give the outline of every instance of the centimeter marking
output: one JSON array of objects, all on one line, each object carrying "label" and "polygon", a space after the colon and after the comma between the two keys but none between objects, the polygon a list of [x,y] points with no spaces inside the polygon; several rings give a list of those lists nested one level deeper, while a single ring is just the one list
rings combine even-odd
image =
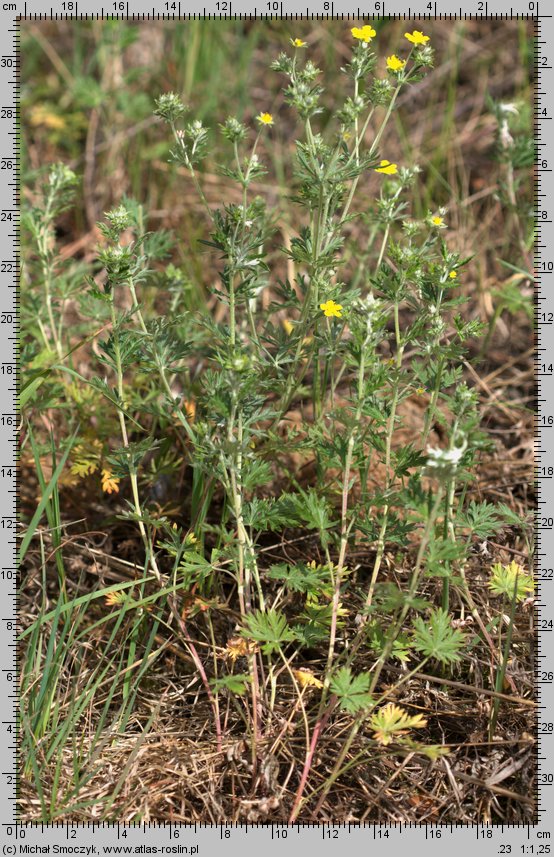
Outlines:
[{"label": "centimeter marking", "polygon": [[[18,652],[20,574],[17,565],[18,547],[16,534],[20,513],[18,498],[18,435],[21,417],[19,406],[20,382],[19,359],[20,312],[18,286],[21,265],[20,246],[20,143],[19,124],[21,87],[20,76],[21,51],[20,24],[22,20],[98,20],[163,21],[210,19],[223,20],[277,20],[357,20],[372,15],[367,9],[346,13],[335,11],[333,2],[324,3],[325,12],[286,13],[281,2],[271,4],[272,12],[232,12],[231,0],[222,0],[217,4],[223,11],[182,12],[181,3],[166,3],[167,12],[134,12],[125,0],[113,4],[116,11],[79,11],[77,0],[61,3],[64,11],[29,12],[27,1],[19,15],[17,2],[0,4],[0,12],[16,14],[8,31],[12,36],[12,54],[0,56],[0,69],[8,69],[12,79],[2,82],[14,91],[11,103],[3,92],[4,106],[0,106],[0,119],[11,121],[12,155],[0,159],[0,166],[10,173],[13,208],[0,210],[0,222],[11,224],[11,258],[0,261],[0,273],[13,275],[7,285],[12,303],[4,311],[0,305],[0,325],[5,324],[12,333],[7,339],[13,344],[13,360],[0,363],[0,403],[13,402],[13,411],[0,414],[0,426],[8,428],[7,441],[11,449],[11,462],[0,466],[4,496],[9,495],[11,514],[0,517],[0,547],[12,556],[12,565],[0,568],[1,593],[10,600],[0,621],[10,638],[7,667],[0,669],[12,688],[3,709],[13,708],[14,715],[0,722],[3,727],[12,729],[6,749],[10,750],[13,769],[0,772],[11,785],[12,821],[1,825],[4,829],[22,839],[27,828],[64,830],[68,840],[77,826],[63,822],[19,822],[17,808],[19,787],[18,750],[20,740],[17,710],[19,679]],[[543,71],[553,70],[551,64],[542,61],[546,40],[541,37],[542,19],[553,16],[539,14],[539,2],[528,2],[529,11],[492,12],[486,2],[478,2],[478,12],[441,12],[435,3],[426,6],[433,11],[386,12],[383,2],[375,4],[375,15],[396,20],[534,20],[536,31],[534,129],[538,152],[536,166],[535,206],[537,229],[534,251],[536,266],[535,316],[536,324],[536,385],[538,412],[535,426],[536,472],[538,509],[547,502],[541,498],[542,482],[554,478],[554,467],[544,463],[547,450],[542,447],[542,432],[554,427],[554,413],[545,412],[545,405],[554,406],[554,399],[545,396],[544,380],[554,376],[554,364],[542,356],[549,350],[542,344],[543,327],[554,325],[554,311],[543,311],[543,277],[554,274],[554,260],[543,259],[543,251],[550,248],[541,228],[552,224],[549,213],[540,207],[546,195],[542,191],[542,173],[551,173],[553,169],[543,150],[549,144],[541,138],[542,124],[554,118],[545,103],[546,92],[543,88]],[[554,683],[554,674],[542,666],[548,654],[539,651],[536,678],[539,701],[537,723],[537,819],[547,811],[541,796],[543,787],[554,785],[554,758],[542,755],[544,733],[540,730],[549,709],[543,703],[543,686]],[[318,825],[326,838],[325,830],[366,828],[373,831],[373,839],[380,838],[379,829],[408,830],[425,827],[425,839],[432,838],[437,828],[453,831],[460,828],[476,828],[477,839],[485,837],[487,826],[478,824],[428,825],[395,822],[381,825],[347,823]],[[554,531],[554,518],[537,514],[535,518],[535,537],[538,548],[535,572],[537,592],[541,599],[542,584],[554,581],[554,570],[545,567],[551,557],[543,548],[543,532]],[[170,839],[181,826],[196,831],[213,826],[204,824],[177,825],[170,822],[130,823],[90,821],[82,824],[89,830],[114,829],[119,839],[125,829],[169,829]],[[271,823],[235,824],[217,825],[222,840],[230,828],[245,830],[260,826],[270,828],[273,840],[282,826]],[[553,631],[553,620],[543,616],[544,604],[539,599],[536,612],[539,635]],[[528,839],[539,835],[531,825],[494,825],[498,830],[525,830]],[[313,825],[300,823],[293,826],[298,831],[311,829]],[[549,758],[551,771],[543,771],[542,762]]]},{"label": "centimeter marking", "polygon": [[127,831],[135,831],[145,833],[154,829],[167,831],[170,839],[174,838],[179,839],[182,829],[198,834],[205,830],[217,830],[220,839],[227,838],[226,831],[240,831],[245,833],[262,828],[270,831],[272,839],[278,838],[279,830],[285,829],[299,833],[310,831],[320,831],[323,839],[327,839],[329,830],[343,831],[349,833],[360,830],[371,832],[374,839],[383,839],[383,831],[392,830],[399,834],[412,830],[424,831],[426,841],[434,839],[438,831],[453,834],[458,830],[473,830],[476,840],[482,840],[492,829],[502,835],[515,831],[524,832],[526,840],[531,840],[535,837],[541,839],[550,839],[552,835],[550,830],[544,835],[531,824],[501,824],[495,825],[457,822],[452,824],[436,825],[427,823],[405,822],[384,822],[377,824],[366,822],[300,822],[290,825],[274,822],[232,822],[213,824],[200,822],[182,823],[156,820],[151,822],[130,821],[126,822],[114,821],[88,821],[75,823],[59,821],[3,823],[1,827],[12,828],[15,838],[25,838],[25,830],[35,830],[44,833],[54,830],[63,832],[65,840],[75,839],[75,832],[83,828],[90,832],[109,830],[114,831],[119,839],[125,837]]},{"label": "centimeter marking", "polygon": [[[278,2],[281,12],[265,12],[255,8],[250,12],[232,12],[231,1],[220,0],[216,5],[229,7],[227,12],[216,12],[203,8],[202,12],[181,12],[181,2],[165,2],[165,6],[170,8],[175,7],[175,12],[160,12],[153,8],[151,12],[137,12],[130,9],[128,2],[114,2],[115,11],[111,12],[103,8],[98,12],[54,12],[52,8],[47,12],[28,13],[26,1],[24,11],[17,20],[48,21],[87,20],[101,20],[105,19],[128,20],[132,22],[151,21],[201,20],[246,20],[251,21],[259,19],[269,21],[282,19],[291,21],[308,20],[314,21],[333,20],[349,21],[358,20],[372,15],[370,11],[357,9],[356,13],[334,12],[334,3],[324,3],[331,9],[323,12],[290,12],[283,10],[283,2]],[[537,18],[537,13],[532,11],[523,13],[512,9],[508,12],[464,12],[460,7],[459,12],[420,12],[409,8],[407,12],[385,12],[385,4],[381,3],[382,11],[375,12],[373,16],[386,17],[392,20],[443,21],[500,20],[531,20]],[[61,5],[78,7],[76,2],[68,2]],[[538,7],[538,3],[528,3],[532,5]],[[437,3],[432,4],[437,11]],[[3,4],[10,7],[16,4]]]}]

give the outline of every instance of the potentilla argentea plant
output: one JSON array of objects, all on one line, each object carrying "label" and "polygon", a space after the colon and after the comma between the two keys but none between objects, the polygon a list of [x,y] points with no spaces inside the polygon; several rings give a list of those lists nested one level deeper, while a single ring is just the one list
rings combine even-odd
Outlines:
[{"label": "potentilla argentea plant", "polygon": [[[150,568],[161,589],[184,586],[195,598],[183,608],[176,588],[169,605],[200,673],[221,741],[223,700],[233,699],[250,742],[253,772],[266,752],[274,752],[297,727],[303,734],[305,757],[289,819],[295,820],[311,794],[310,774],[321,735],[339,712],[351,719],[340,750],[311,808],[316,815],[362,728],[370,731],[364,754],[399,748],[436,757],[443,749],[414,738],[427,720],[390,701],[382,674],[393,662],[403,668],[394,686],[397,699],[412,675],[432,661],[439,670],[451,669],[462,659],[466,636],[452,621],[452,591],[472,614],[476,609],[464,574],[474,538],[499,527],[496,513],[475,503],[470,513],[462,502],[478,452],[487,442],[479,427],[477,394],[462,382],[465,342],[480,332],[479,322],[463,320],[459,284],[466,261],[447,246],[448,212],[440,206],[415,219],[410,212],[410,188],[418,179],[418,166],[393,163],[386,148],[398,95],[433,67],[431,38],[420,31],[407,32],[397,54],[378,56],[376,29],[368,23],[352,29],[353,53],[342,70],[346,94],[330,122],[320,126],[324,76],[309,57],[309,43],[295,37],[271,67],[285,77],[284,100],[298,120],[292,198],[295,232],[276,260],[276,220],[260,192],[260,178],[268,179],[264,159],[277,118],[263,108],[250,128],[239,116],[223,117],[219,129],[206,129],[172,92],[157,98],[156,114],[172,128],[172,160],[190,174],[205,211],[209,232],[204,239],[218,272],[217,300],[225,305],[224,322],[202,313],[187,319],[187,336],[202,353],[202,370],[190,378],[191,349],[183,348],[182,321],[146,322],[141,311],[141,283],[148,279],[147,235],[141,220],[118,211],[108,213],[102,261],[109,275],[105,293],[112,315],[112,334],[103,341],[103,360],[112,375],[110,400],[119,413],[122,443],[111,464],[116,477],[130,476],[133,499],[129,513],[139,526]],[[140,425],[140,405],[130,416],[124,375],[131,365],[142,365],[159,378],[158,397],[149,403],[180,435],[193,473],[191,527],[188,531],[153,518],[140,496],[141,466],[149,445],[131,438],[129,418]],[[218,171],[238,187],[232,201],[213,208],[203,190],[202,169],[217,132],[227,156]],[[296,561],[274,547],[269,560],[263,546],[269,532],[276,543],[289,528],[308,536],[309,556]],[[420,402],[421,426],[410,438],[402,424],[407,399]],[[206,662],[188,632],[188,618],[200,622],[212,654]],[[284,726],[276,711],[282,686],[292,688],[295,700]],[[233,611],[234,631],[223,639],[215,616],[224,607]],[[129,290],[131,311],[119,312],[116,290]],[[391,577],[383,560],[395,557],[403,573]],[[302,478],[297,462],[313,463],[313,479]],[[122,231],[134,229],[134,242],[122,242]],[[362,569],[355,558],[362,550],[368,558]],[[283,259],[290,277],[280,280]],[[431,596],[438,582],[438,604]]]}]

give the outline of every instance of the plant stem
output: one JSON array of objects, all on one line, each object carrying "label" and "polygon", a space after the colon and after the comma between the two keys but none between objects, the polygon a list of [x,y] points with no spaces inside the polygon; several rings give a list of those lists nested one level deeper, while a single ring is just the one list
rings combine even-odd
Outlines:
[{"label": "plant stem", "polygon": [[[400,380],[399,376],[402,364],[402,360],[405,346],[401,342],[399,319],[399,303],[395,300],[394,309],[394,316],[396,347],[396,360],[395,364],[396,376],[393,386],[393,394],[390,413],[387,427],[385,461],[385,494],[390,491],[393,478],[390,473],[392,454],[392,442],[395,426],[400,387]],[[377,580],[385,550],[388,521],[390,506],[387,500],[383,510],[383,517],[378,538],[376,555],[369,588],[365,604],[368,609],[371,605]]]},{"label": "plant stem", "polygon": [[[132,300],[132,307],[136,314],[143,334],[149,337],[151,336],[146,326],[137,297],[135,285],[131,277],[128,282]],[[158,360],[157,366],[163,386],[171,401],[175,403],[175,398],[172,392],[165,368]],[[195,440],[194,432],[181,405],[176,410],[177,415],[187,434],[190,440]]]},{"label": "plant stem", "polygon": [[[388,697],[390,690],[383,694],[372,704],[370,708],[357,718],[349,734],[347,739],[343,745],[330,775],[322,786],[317,791],[321,790],[321,794],[317,804],[312,814],[312,818],[316,818],[332,785],[343,773],[343,763],[363,723],[375,708],[379,705]],[[395,691],[413,677],[427,662],[429,658],[425,658],[423,661],[399,679],[394,686]],[[365,749],[359,756],[365,755]]]},{"label": "plant stem", "polygon": [[[512,639],[517,599],[517,576],[514,590],[514,594],[511,602],[511,606],[509,623],[505,638],[504,644],[502,661],[496,674],[495,689],[497,693],[501,692],[503,688],[510,651]],[[490,720],[489,729],[489,739],[491,742],[494,738],[500,704],[500,697],[495,697],[493,703]]]},{"label": "plant stem", "polygon": [[[117,410],[123,445],[126,450],[130,447],[125,419],[123,411],[124,403],[123,373],[118,332],[118,325],[114,302],[112,293],[111,310],[112,328],[114,343],[114,353],[116,368],[116,376],[118,397],[120,406]],[[161,581],[161,575],[142,518],[142,512],[138,488],[138,480],[136,470],[129,457],[128,464],[133,498],[134,510],[137,517],[140,534],[153,572],[158,580]]]},{"label": "plant stem", "polygon": [[328,687],[333,663],[340,598],[340,591],[348,541],[348,536],[354,521],[348,522],[348,502],[350,486],[350,476],[356,439],[358,432],[364,400],[364,391],[366,350],[370,341],[370,333],[365,339],[361,348],[357,389],[357,404],[354,423],[349,435],[343,475],[341,514],[341,530],[338,562],[334,571],[334,589],[329,643],[325,675],[325,687]]}]

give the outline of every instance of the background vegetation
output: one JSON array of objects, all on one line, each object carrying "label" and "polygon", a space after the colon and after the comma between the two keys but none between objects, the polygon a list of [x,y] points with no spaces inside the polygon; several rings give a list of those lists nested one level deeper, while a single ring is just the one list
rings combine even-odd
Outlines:
[{"label": "background vegetation", "polygon": [[[221,691],[227,729],[221,749],[214,742],[211,704],[178,624],[170,622],[167,604],[143,585],[144,549],[137,523],[126,514],[133,490],[130,478],[118,478],[111,452],[118,443],[118,416],[90,381],[98,372],[99,341],[110,326],[92,311],[86,278],[98,274],[99,221],[125,197],[136,200],[135,213],[157,236],[148,249],[156,271],[141,291],[142,312],[147,321],[183,313],[223,322],[228,309],[216,296],[218,256],[202,244],[211,227],[187,170],[168,163],[169,138],[152,110],[158,93],[177,91],[206,126],[215,129],[231,112],[252,127],[258,114],[269,110],[276,121],[258,151],[270,171],[254,184],[275,217],[271,281],[291,277],[291,262],[277,252],[298,234],[290,200],[296,125],[269,64],[294,36],[309,41],[310,56],[322,69],[338,69],[350,59],[349,22],[286,22],[180,22],[139,25],[106,21],[23,25],[22,116],[27,217],[24,245],[23,293],[25,378],[21,454],[24,521],[22,721],[24,779],[20,810],[25,818],[180,820],[287,820],[304,760],[301,738],[276,744],[254,771],[231,686]],[[483,321],[483,335],[470,341],[463,379],[477,393],[481,426],[491,440],[477,456],[472,482],[462,487],[465,502],[479,504],[481,519],[472,531],[468,574],[476,610],[490,640],[471,629],[455,586],[451,606],[457,626],[477,635],[461,663],[414,674],[393,700],[427,719],[427,741],[450,748],[449,756],[428,760],[415,752],[374,754],[370,766],[359,759],[370,732],[361,732],[344,762],[353,762],[318,803],[350,724],[348,710],[334,717],[314,766],[313,797],[299,817],[339,821],[531,821],[534,811],[533,612],[529,601],[499,603],[488,584],[491,564],[516,561],[528,570],[532,551],[532,429],[534,397],[532,328],[533,162],[531,128],[533,41],[528,23],[432,22],[435,70],[403,92],[383,144],[383,156],[400,165],[420,164],[421,172],[410,193],[413,218],[446,207],[448,250],[471,260],[459,275],[466,322]],[[151,371],[128,372],[130,418],[148,426],[139,479],[151,533],[162,541],[168,521],[189,537],[188,547],[207,562],[221,545],[222,492],[209,493],[190,464],[179,426],[156,412],[159,384]],[[210,624],[209,592],[184,584],[165,593],[187,627],[211,679],[233,636],[237,618],[228,602]],[[313,531],[290,526],[263,534],[259,545],[266,562],[325,563]],[[79,176],[76,201],[38,229],[37,212],[45,212],[41,186],[53,162],[64,162]],[[201,167],[201,182],[209,205],[242,201],[235,184],[215,168],[223,145],[214,134],[215,148]],[[355,283],[368,233],[367,217],[350,222],[341,277]],[[424,390],[405,398],[395,444],[409,443],[422,430]],[[204,341],[189,341],[190,327],[180,332],[188,348],[187,413],[195,419],[194,381],[205,371]],[[370,579],[376,547],[362,538],[348,553],[356,581]],[[317,478],[317,464],[304,450],[287,461],[297,489],[308,489]],[[395,53],[408,23],[376,22],[380,57]],[[345,89],[339,72],[327,80],[319,126],[325,128]],[[402,580],[401,548],[390,542],[382,560],[386,580]],[[509,628],[512,638],[500,685],[492,649],[501,651]],[[441,605],[441,579],[430,576],[424,593],[432,604]],[[143,587],[133,610],[120,610],[126,585]],[[282,725],[294,700],[291,686],[275,704]],[[401,658],[383,674],[383,687],[393,686],[405,668]],[[283,468],[273,472],[270,493],[290,489]],[[345,599],[346,624],[354,626],[360,605]],[[374,175],[361,179],[358,194],[372,200]],[[316,674],[324,657],[314,649],[306,666]],[[437,420],[430,439],[444,444],[445,428]],[[43,286],[50,276],[53,288],[50,308]],[[117,311],[133,310],[123,299]]]}]

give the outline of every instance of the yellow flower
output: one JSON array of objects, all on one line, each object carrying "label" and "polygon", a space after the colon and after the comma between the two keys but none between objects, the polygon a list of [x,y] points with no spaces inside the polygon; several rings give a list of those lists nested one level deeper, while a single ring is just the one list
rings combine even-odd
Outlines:
[{"label": "yellow flower", "polygon": [[406,61],[401,61],[396,55],[392,55],[387,57],[386,61],[388,69],[392,71],[399,71],[403,69],[406,65]]},{"label": "yellow flower", "polygon": [[307,46],[306,42],[298,38],[292,39],[291,37],[290,41],[292,46],[296,48],[302,48]]},{"label": "yellow flower", "polygon": [[368,44],[376,35],[376,30],[370,25],[365,25],[360,28],[356,27],[352,28],[351,32],[354,38]]},{"label": "yellow flower", "polygon": [[185,540],[185,544],[188,545],[193,545],[197,543],[198,541],[197,537],[195,536],[194,532],[190,532],[186,535]]},{"label": "yellow flower", "polygon": [[458,275],[456,271],[450,271],[449,275],[448,275],[450,279],[456,279]]},{"label": "yellow flower", "polygon": [[30,122],[35,127],[44,127],[53,130],[62,130],[66,128],[66,121],[60,116],[55,114],[44,105],[40,105],[33,108],[30,113]]},{"label": "yellow flower", "polygon": [[195,418],[196,412],[196,402],[192,399],[184,399],[183,402],[183,409],[185,412],[186,418],[190,421],[188,422],[193,422]]},{"label": "yellow flower", "polygon": [[324,303],[320,304],[320,308],[324,313],[326,317],[333,317],[342,318],[342,312],[343,307],[339,304],[332,300],[329,300]]},{"label": "yellow flower", "polygon": [[101,478],[102,490],[109,494],[114,493],[118,493],[119,489],[120,478],[114,477],[109,469],[102,469]]},{"label": "yellow flower", "polygon": [[444,219],[440,216],[434,216],[432,219],[432,224],[437,227],[442,227],[444,224]]},{"label": "yellow flower", "polygon": [[[282,325],[285,331],[289,337],[293,333],[294,329],[294,325],[290,320],[285,318],[286,319],[282,319]],[[303,338],[303,345],[309,345],[312,340],[312,336],[308,336]]]},{"label": "yellow flower", "polygon": [[416,45],[424,45],[429,41],[430,37],[425,35],[420,31],[414,29],[413,33],[405,33],[405,38],[413,44]]},{"label": "yellow flower", "polygon": [[234,664],[238,658],[247,656],[250,654],[255,654],[258,650],[257,645],[252,641],[239,637],[234,637],[228,640],[226,648],[224,652],[224,657],[229,658]]},{"label": "yellow flower", "polygon": [[388,175],[393,175],[397,173],[397,165],[392,163],[385,159],[380,161],[380,167],[375,169],[376,172]]},{"label": "yellow flower", "polygon": [[126,596],[124,592],[116,591],[112,591],[107,593],[105,597],[105,604],[108,606],[114,606],[122,604],[125,600]]},{"label": "yellow flower", "polygon": [[416,388],[416,391],[415,391],[417,395],[422,395],[426,392],[425,388],[420,386],[421,387]]},{"label": "yellow flower", "polygon": [[310,687],[323,688],[323,683],[318,679],[315,676],[308,668],[301,668],[292,672],[301,688]]},{"label": "yellow flower", "polygon": [[266,112],[262,112],[256,117],[258,122],[259,122],[263,125],[270,126],[274,124],[274,120],[272,114]]}]

